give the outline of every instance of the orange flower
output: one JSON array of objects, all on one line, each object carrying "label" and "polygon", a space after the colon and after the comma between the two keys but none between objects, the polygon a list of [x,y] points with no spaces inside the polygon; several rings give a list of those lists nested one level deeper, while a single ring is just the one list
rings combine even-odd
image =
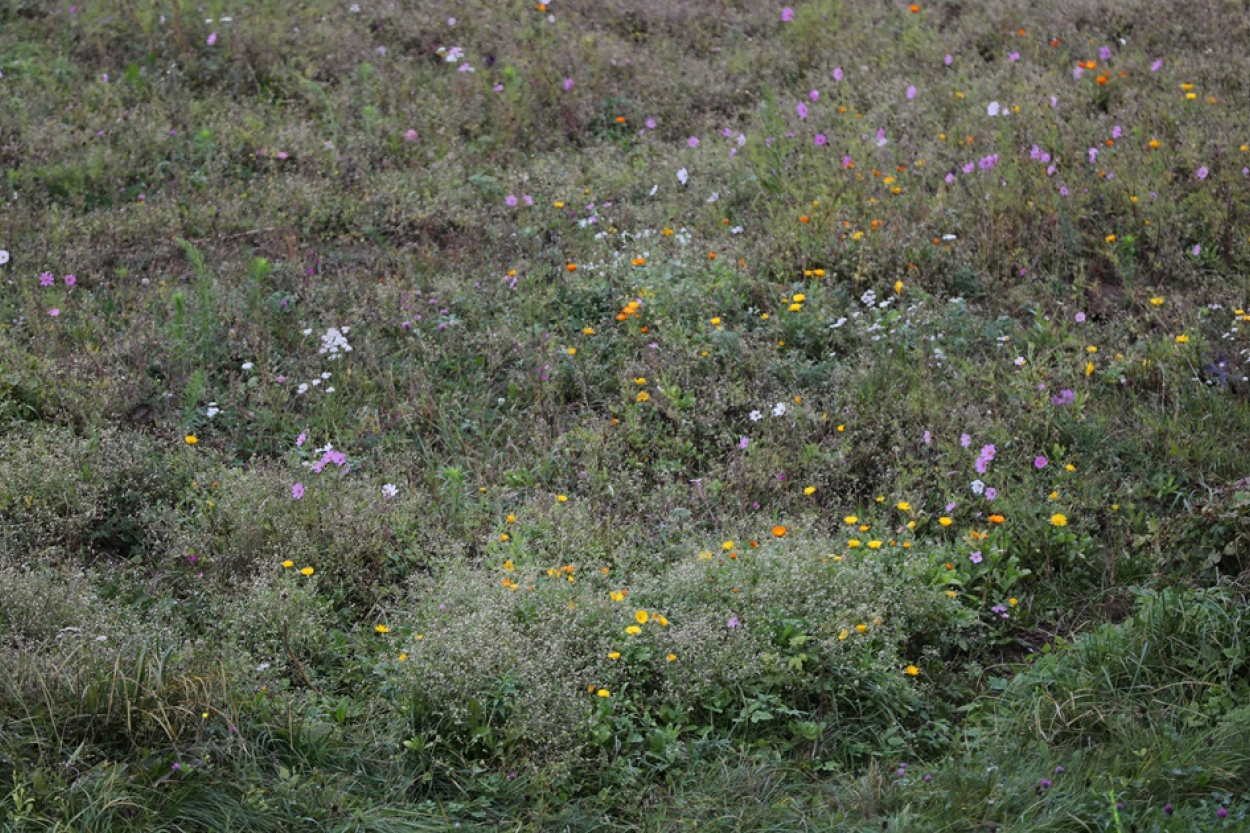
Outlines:
[{"label": "orange flower", "polygon": [[637,266],[645,266],[646,262],[645,258],[639,257],[633,259],[632,265]]},{"label": "orange flower", "polygon": [[998,524],[1002,524],[1005,520],[1005,516],[998,514],[993,514],[988,519],[991,523]]},{"label": "orange flower", "polygon": [[617,124],[623,124],[626,122],[626,118],[623,116],[617,116],[615,120]]},{"label": "orange flower", "polygon": [[799,219],[800,223],[801,223],[805,224],[809,222],[809,217],[806,215],[802,215]]},{"label": "orange flower", "polygon": [[708,256],[709,260],[715,260],[716,258],[716,253],[714,252],[709,252]]},{"label": "orange flower", "polygon": [[911,4],[909,7],[909,11],[914,14],[920,12],[920,6],[917,4]]},{"label": "orange flower", "polygon": [[1108,77],[1104,75],[1096,76],[1096,82],[1100,85],[1105,85],[1108,81]]},{"label": "orange flower", "polygon": [[576,271],[577,266],[573,263],[568,263],[566,267],[567,271],[571,273]]},{"label": "orange flower", "polygon": [[772,532],[773,536],[779,538],[784,537],[787,533],[787,528],[782,525],[777,525],[772,528]]}]

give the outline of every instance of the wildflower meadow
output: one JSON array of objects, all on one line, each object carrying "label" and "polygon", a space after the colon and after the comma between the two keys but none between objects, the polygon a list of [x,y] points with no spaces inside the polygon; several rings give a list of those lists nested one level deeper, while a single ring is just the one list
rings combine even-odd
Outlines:
[{"label": "wildflower meadow", "polygon": [[991,0],[985,3],[710,0],[430,0],[0,0],[0,831],[432,831],[453,830],[1235,831],[1250,827],[1250,57],[1250,6],[1213,0]]}]

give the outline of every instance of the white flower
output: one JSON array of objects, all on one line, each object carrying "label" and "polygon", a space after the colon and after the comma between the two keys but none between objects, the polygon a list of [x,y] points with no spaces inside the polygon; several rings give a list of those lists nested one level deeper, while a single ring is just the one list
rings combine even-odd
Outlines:
[{"label": "white flower", "polygon": [[262,672],[266,670],[272,666],[269,662],[261,662],[256,668],[256,672]]},{"label": "white flower", "polygon": [[322,345],[318,352],[327,356],[332,360],[340,358],[343,353],[351,352],[352,348],[344,335],[350,330],[346,327],[340,329],[331,327],[327,329],[321,338]]},{"label": "white flower", "polygon": [[687,169],[683,167],[679,169],[676,175],[681,185],[686,186],[688,179],[688,173]]},{"label": "white flower", "polygon": [[876,301],[875,291],[869,289],[860,298],[861,302],[866,306],[872,306]]},{"label": "white flower", "polygon": [[359,4],[352,3],[348,10],[352,13],[360,13],[361,9]]},{"label": "white flower", "polygon": [[297,389],[297,394],[303,394],[307,392],[310,386],[306,383],[301,383]]},{"label": "white flower", "polygon": [[752,410],[749,415],[749,419],[753,422],[757,422],[763,417],[762,413],[758,410]]},{"label": "white flower", "polygon": [[710,197],[707,198],[706,203],[712,203],[718,200],[719,196],[718,192],[713,192]]},{"label": "white flower", "polygon": [[941,239],[944,241],[953,241],[957,239],[957,235],[948,233],[943,235]]},{"label": "white flower", "polygon": [[998,101],[992,101],[987,107],[987,115],[991,117],[995,117],[999,115],[1001,107]]},{"label": "white flower", "polygon": [[830,329],[835,329],[839,328],[845,324],[848,319],[844,315],[837,320],[837,321],[830,325]]},{"label": "white flower", "polygon": [[8,263],[10,259],[10,255],[8,251],[0,248],[0,265],[4,265]]},{"label": "white flower", "polygon": [[245,371],[249,371],[253,369],[254,365],[252,362],[248,361],[249,362],[245,362],[241,365],[241,369]]},{"label": "white flower", "polygon": [[1022,356],[1019,356],[1014,360],[1014,364],[1018,367],[1023,367],[1026,363],[1027,360]]},{"label": "white flower", "polygon": [[970,485],[973,493],[979,495],[983,494],[985,489],[985,484],[979,480],[974,480]]},{"label": "white flower", "polygon": [[222,410],[218,407],[216,402],[210,402],[206,410],[206,416],[209,418],[215,417]]},{"label": "white flower", "polygon": [[778,417],[783,416],[786,412],[786,406],[784,402],[780,402],[775,404],[772,410],[773,417]]},{"label": "white flower", "polygon": [[657,193],[658,189],[658,184],[652,186],[654,187],[649,191],[649,196],[653,196]]},{"label": "white flower", "polygon": [[396,496],[398,492],[398,487],[393,484],[388,483],[382,487],[382,491],[385,496],[392,498]]}]

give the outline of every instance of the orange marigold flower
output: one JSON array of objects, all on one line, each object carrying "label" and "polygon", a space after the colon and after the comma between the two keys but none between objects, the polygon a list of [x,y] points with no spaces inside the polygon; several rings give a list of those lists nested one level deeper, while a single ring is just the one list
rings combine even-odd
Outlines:
[{"label": "orange marigold flower", "polygon": [[993,514],[988,519],[991,523],[998,524],[1002,524],[1005,520],[1005,516],[998,514]]},{"label": "orange marigold flower", "polygon": [[772,536],[779,538],[784,537],[787,533],[787,528],[782,525],[777,525],[772,528]]}]

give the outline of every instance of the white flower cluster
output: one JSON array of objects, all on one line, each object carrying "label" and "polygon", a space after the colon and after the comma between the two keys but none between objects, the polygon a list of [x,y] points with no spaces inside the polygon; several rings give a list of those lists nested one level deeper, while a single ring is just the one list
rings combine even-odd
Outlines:
[{"label": "white flower cluster", "polygon": [[[306,393],[312,388],[316,388],[321,386],[323,381],[331,379],[332,374],[328,371],[322,373],[319,378],[315,378],[309,382],[301,383],[297,388],[297,394],[301,395]],[[334,386],[328,385],[321,388],[322,392],[327,394],[335,392]]]},{"label": "white flower cluster", "polygon": [[350,327],[336,328],[330,327],[321,337],[322,345],[319,350],[320,354],[326,355],[332,360],[340,358],[343,354],[353,351],[346,338],[346,334],[350,331]]}]

